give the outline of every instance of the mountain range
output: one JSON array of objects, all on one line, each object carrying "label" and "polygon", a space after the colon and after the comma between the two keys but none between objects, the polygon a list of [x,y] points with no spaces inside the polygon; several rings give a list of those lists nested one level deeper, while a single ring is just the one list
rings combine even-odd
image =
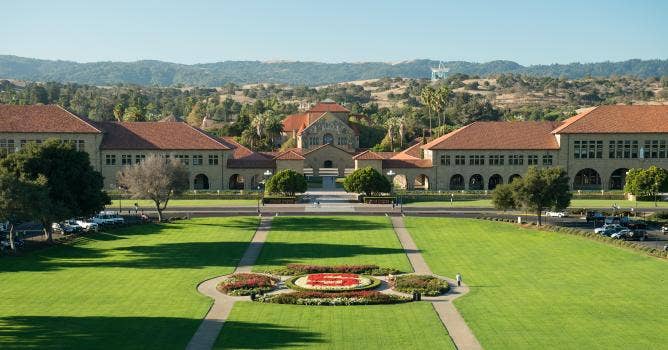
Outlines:
[{"label": "mountain range", "polygon": [[[293,62],[279,61],[270,62],[254,61],[228,61],[190,65],[152,60],[144,60],[132,62],[101,62],[81,63],[70,61],[37,59],[0,54],[0,79],[11,79],[35,81],[52,81],[99,85],[130,84],[168,86],[180,85],[208,87],[221,86],[227,83],[245,84],[252,83],[277,83],[312,86],[358,80],[388,77],[429,78],[431,74],[430,68],[438,66],[440,61],[420,59],[395,63],[373,62],[349,63]],[[479,63],[460,61],[447,61],[442,63],[451,70],[449,74],[459,73],[484,76],[502,73],[524,74],[538,76],[562,77],[573,79],[589,76],[602,77],[630,75],[642,78],[668,76],[668,59],[643,60],[633,59],[619,62],[578,63],[524,66],[512,61],[501,60]]]}]

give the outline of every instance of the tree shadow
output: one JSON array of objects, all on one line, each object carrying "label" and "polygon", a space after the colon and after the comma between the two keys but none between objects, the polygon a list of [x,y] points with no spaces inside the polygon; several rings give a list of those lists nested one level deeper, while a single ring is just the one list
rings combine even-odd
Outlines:
[{"label": "tree shadow", "polygon": [[[27,348],[46,349],[184,349],[202,321],[198,319],[171,317],[112,317],[90,316],[75,317],[69,316],[11,316],[0,318],[0,349],[23,349]],[[221,346],[225,348],[265,349],[286,347],[321,342],[318,334],[265,323],[250,323],[229,321],[224,324]]]},{"label": "tree shadow", "polygon": [[309,243],[266,242],[261,253],[256,265],[285,265],[300,260],[338,258],[350,258],[358,256],[404,254],[403,248],[380,247],[375,247],[363,245],[343,244]]},{"label": "tree shadow", "polygon": [[292,231],[296,232],[307,231],[359,231],[368,230],[391,229],[390,223],[371,222],[366,220],[356,219],[358,220],[341,217],[281,217],[272,222],[272,230],[279,231]]}]

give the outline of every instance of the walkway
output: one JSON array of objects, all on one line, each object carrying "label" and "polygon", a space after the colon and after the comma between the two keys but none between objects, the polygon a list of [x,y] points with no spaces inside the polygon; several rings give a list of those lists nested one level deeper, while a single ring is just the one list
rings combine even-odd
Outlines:
[{"label": "walkway", "polygon": [[[218,292],[216,288],[219,283],[229,275],[223,275],[203,282],[198,285],[197,290],[201,293],[214,299],[214,303],[207,314],[194,335],[191,339],[186,348],[188,350],[211,350],[225,322],[237,300],[247,300],[249,297],[239,297],[229,296],[222,293]],[[261,251],[263,245],[267,238],[273,217],[262,217],[259,225],[247,249],[241,259],[234,273],[239,273],[250,272]]]},{"label": "walkway", "polygon": [[405,227],[403,216],[392,216],[391,219],[395,232],[403,247],[416,274],[420,274],[433,275],[444,279],[448,281],[451,287],[450,292],[444,296],[440,297],[422,297],[426,301],[431,301],[434,308],[446,328],[456,347],[460,350],[477,350],[482,348],[472,332],[451,301],[467,293],[470,289],[465,285],[458,287],[454,280],[441,276],[434,275],[421,254],[408,231]]}]

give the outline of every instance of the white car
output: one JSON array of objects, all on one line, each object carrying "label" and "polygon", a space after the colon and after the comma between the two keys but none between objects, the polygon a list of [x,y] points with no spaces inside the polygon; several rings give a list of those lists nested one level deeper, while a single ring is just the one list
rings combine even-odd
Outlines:
[{"label": "white car", "polygon": [[547,211],[545,215],[548,217],[555,217],[562,218],[567,216],[568,215],[564,212],[559,212]]},{"label": "white car", "polygon": [[86,220],[76,220],[76,223],[84,229],[85,231],[90,232],[95,232],[99,231],[99,227],[98,223]]},{"label": "white car", "polygon": [[632,232],[630,230],[626,229],[622,229],[610,235],[611,238],[616,239],[624,239],[631,236],[632,234]]},{"label": "white car", "polygon": [[594,231],[597,234],[610,230],[616,230],[618,231],[624,229],[624,227],[618,224],[607,224],[603,226],[598,228],[595,228]]},{"label": "white car", "polygon": [[99,225],[109,225],[122,224],[124,223],[124,219],[117,214],[113,212],[101,212],[95,216],[91,218],[91,221],[96,223]]}]

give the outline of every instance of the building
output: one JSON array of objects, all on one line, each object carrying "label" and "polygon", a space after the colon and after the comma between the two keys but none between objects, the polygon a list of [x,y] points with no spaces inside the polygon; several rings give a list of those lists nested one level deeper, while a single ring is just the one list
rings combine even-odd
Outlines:
[{"label": "building", "polygon": [[76,116],[57,106],[49,105],[20,106],[0,105],[0,148],[12,153],[30,142],[38,142],[51,138],[63,140],[88,153],[94,168],[103,174],[106,188],[115,188],[116,174],[122,167],[139,162],[151,153],[181,161],[189,168],[191,188],[199,190],[258,189],[269,175],[284,169],[291,169],[309,176],[317,176],[323,178],[323,187],[334,187],[335,179],[362,167],[370,166],[389,176],[397,188],[433,190],[489,190],[523,175],[530,166],[560,166],[567,170],[574,190],[623,189],[627,169],[654,165],[668,169],[668,106],[602,106],[590,109],[562,122],[540,121],[475,122],[425,144],[418,140],[401,152],[377,152],[359,149],[359,132],[348,120],[350,111],[331,101],[322,101],[304,112],[289,116],[284,121],[284,139],[295,138],[298,146],[279,152],[254,152],[229,137],[218,138],[181,122],[94,122]]}]

